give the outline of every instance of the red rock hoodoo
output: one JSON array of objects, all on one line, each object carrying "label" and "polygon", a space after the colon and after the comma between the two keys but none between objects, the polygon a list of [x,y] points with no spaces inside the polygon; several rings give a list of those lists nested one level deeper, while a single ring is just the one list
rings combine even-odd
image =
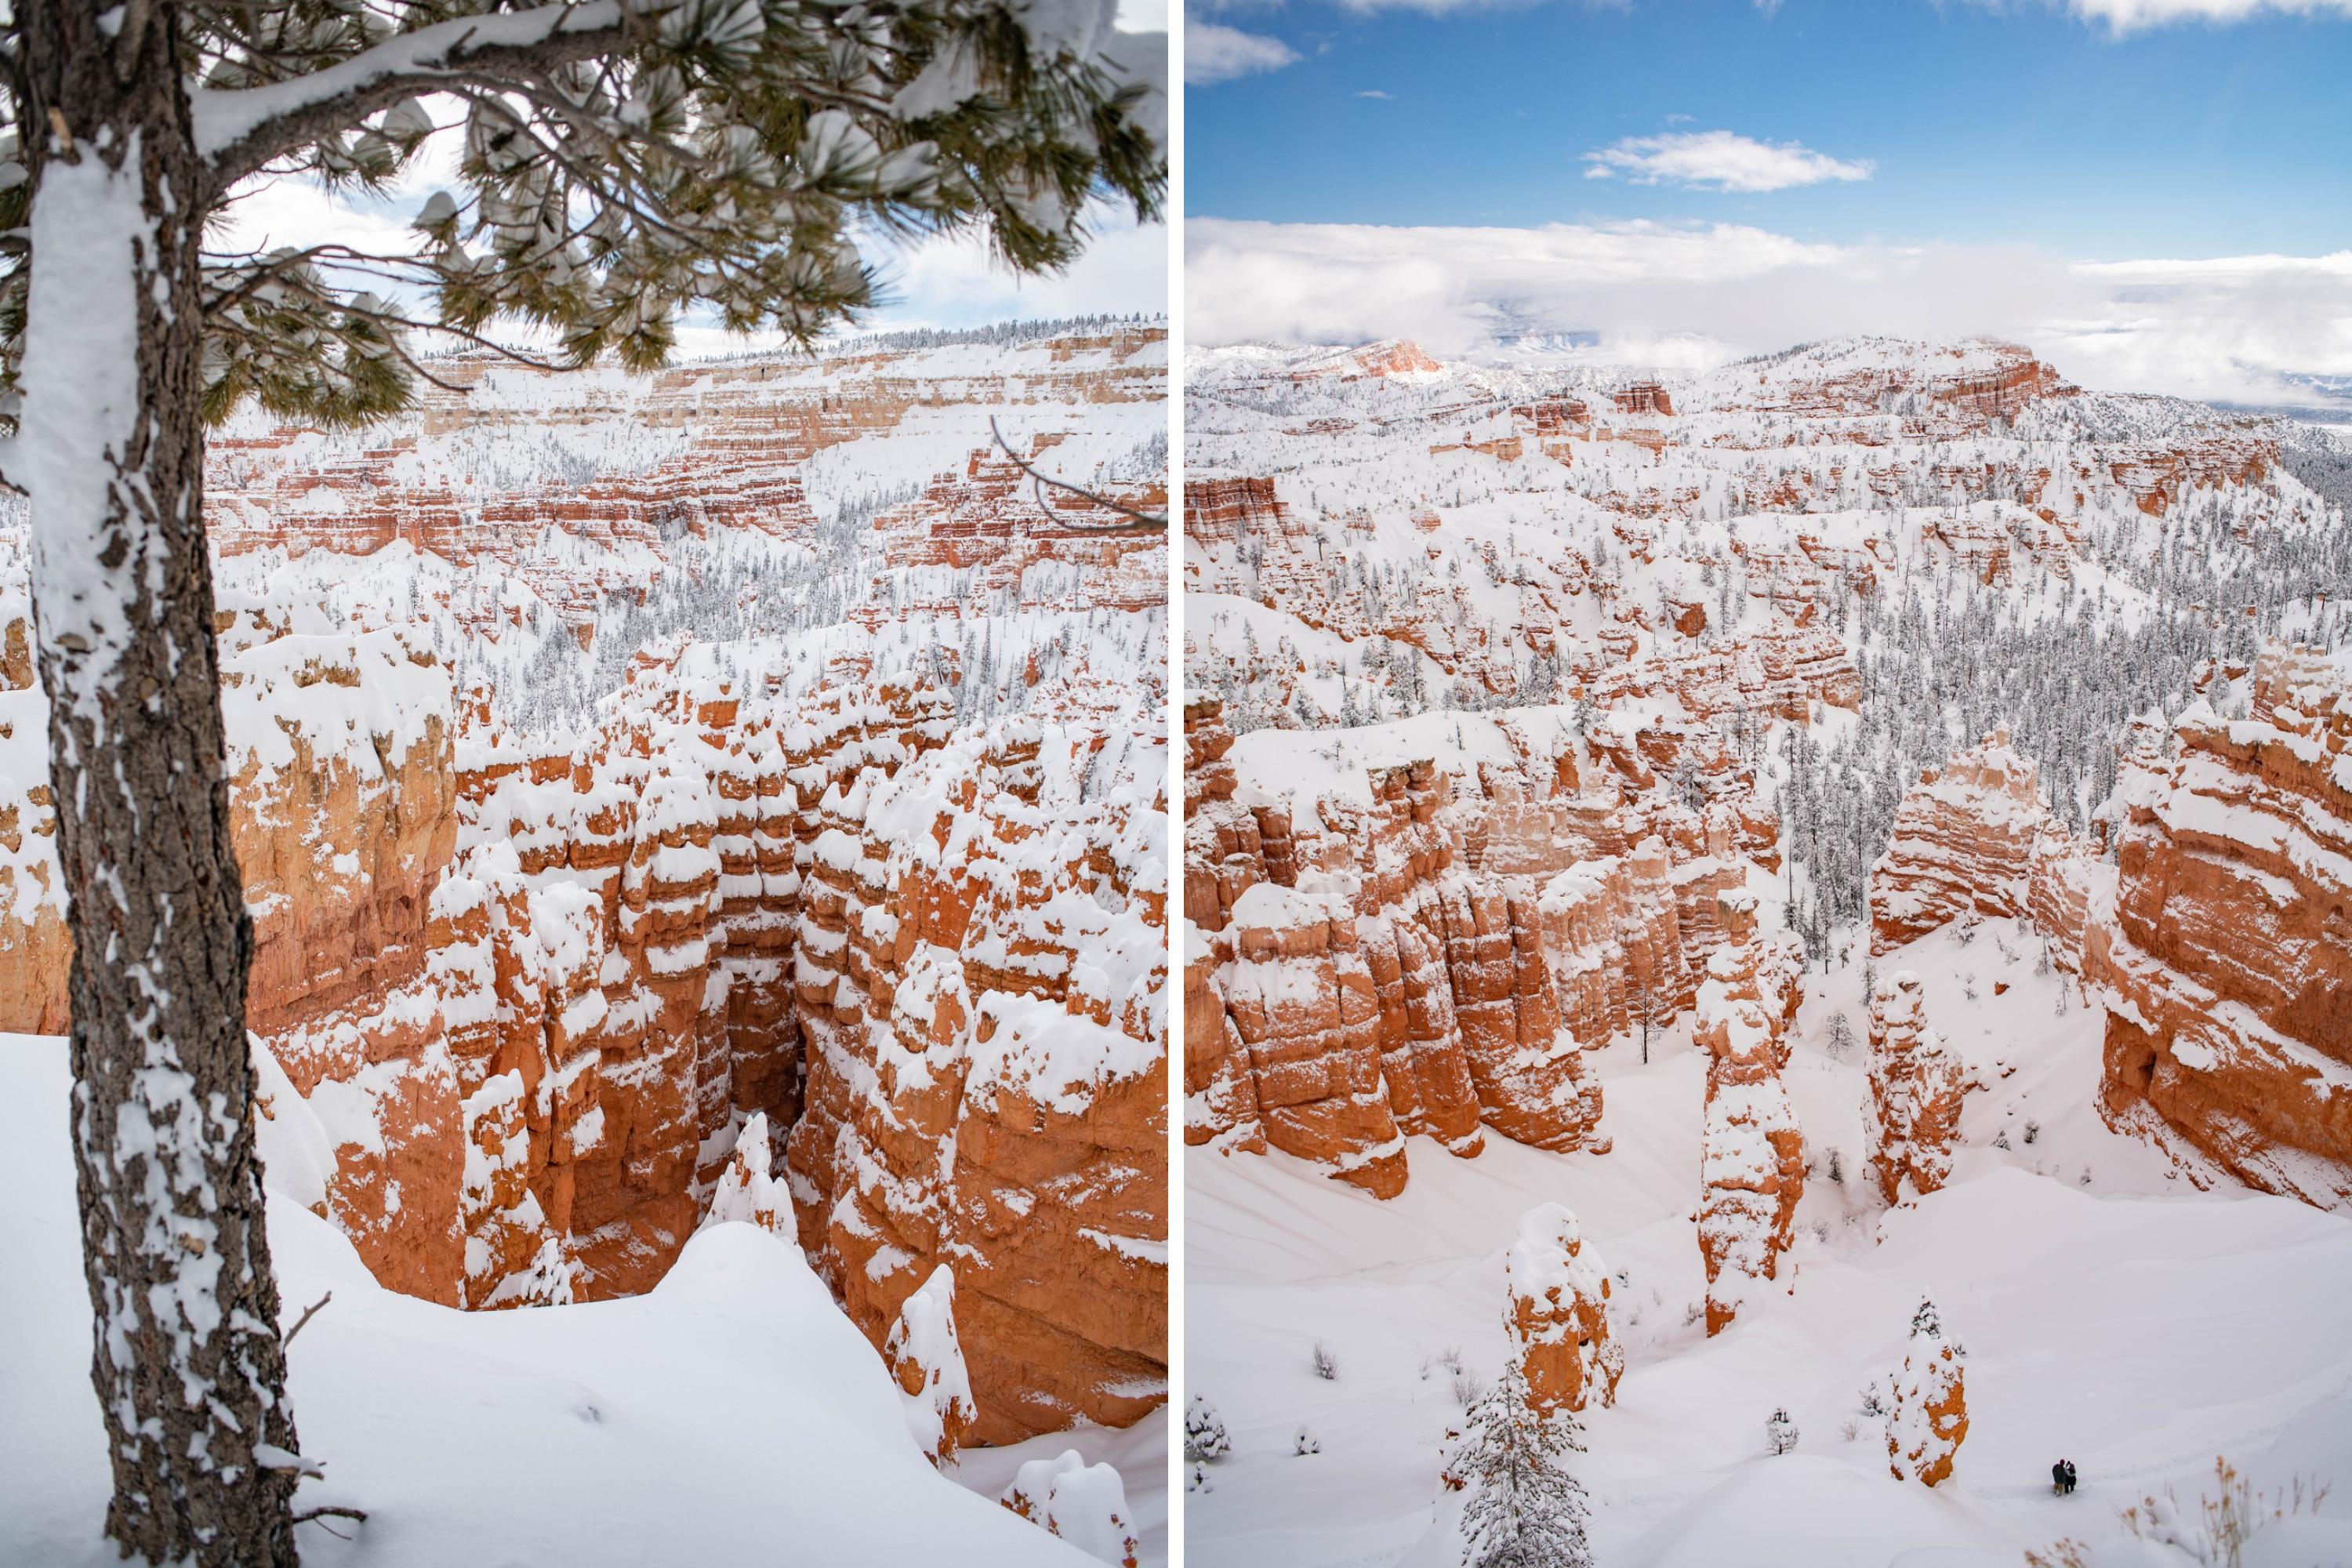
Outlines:
[{"label": "red rock hoodoo", "polygon": [[1801,1001],[1801,955],[1758,939],[1752,894],[1727,892],[1718,900],[1725,942],[1711,957],[1696,1002],[1693,1041],[1709,1053],[1706,1109],[1701,1138],[1701,1199],[1696,1229],[1708,1284],[1706,1319],[1709,1336],[1722,1331],[1762,1281],[1780,1278],[1780,1258],[1792,1242],[1795,1209],[1803,1193],[1805,1168],[1801,1131],[1779,1074],[1787,1058],[1786,1032]]},{"label": "red rock hoodoo", "polygon": [[1612,1405],[1623,1366],[1623,1347],[1612,1338],[1608,1310],[1611,1282],[1596,1251],[1583,1240],[1575,1216],[1560,1204],[1546,1204],[1528,1212],[1506,1257],[1505,1324],[1526,1377],[1529,1407],[1544,1411]]},{"label": "red rock hoodoo", "polygon": [[1725,798],[1695,811],[1661,779],[1650,758],[1702,753],[1698,734],[1650,736],[1610,726],[1574,737],[1558,716],[1492,721],[1512,761],[1481,765],[1474,781],[1419,761],[1360,760],[1329,779],[1287,768],[1278,749],[1253,760],[1246,786],[1219,704],[1202,700],[1186,709],[1187,1140],[1231,1149],[1267,1145],[1325,1165],[1334,1175],[1390,1196],[1405,1183],[1405,1137],[1423,1132],[1460,1157],[1478,1153],[1486,1129],[1540,1148],[1604,1150],[1600,1089],[1584,1060],[1585,1042],[1670,1019],[1691,1005],[1706,960],[1724,938],[1715,898],[1772,838],[1778,825],[1748,800],[1726,752],[1706,753]]},{"label": "red rock hoodoo", "polygon": [[1937,1190],[1948,1178],[1962,1100],[1969,1085],[1966,1072],[1925,1018],[1923,982],[1910,970],[1880,976],[1871,999],[1868,1048],[1869,1101],[1865,1108],[1865,1140],[1881,1194],[1890,1205]]}]

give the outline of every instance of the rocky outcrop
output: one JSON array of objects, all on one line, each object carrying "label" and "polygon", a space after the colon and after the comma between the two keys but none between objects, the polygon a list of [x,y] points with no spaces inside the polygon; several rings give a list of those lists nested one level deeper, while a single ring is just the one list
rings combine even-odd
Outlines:
[{"label": "rocky outcrop", "polygon": [[968,1371],[954,1321],[953,1272],[943,1265],[905,1300],[882,1352],[898,1388],[909,1427],[920,1449],[936,1466],[950,1463],[972,1425],[975,1414]]},{"label": "rocky outcrop", "polygon": [[[807,867],[793,981],[807,1065],[805,1104],[788,1147],[805,1250],[856,1321],[879,1341],[908,1292],[942,1262],[955,1268],[959,1324],[979,1406],[976,1440],[1000,1442],[1087,1418],[1126,1423],[1164,1399],[1167,802],[1127,787],[1097,801],[1078,796],[1086,737],[1013,721],[824,795]],[[1139,781],[1157,781],[1156,715],[1139,702],[1121,750]]]},{"label": "rocky outcrop", "polygon": [[1528,1407],[1545,1412],[1612,1405],[1624,1358],[1622,1346],[1612,1337],[1608,1310],[1611,1282],[1597,1252],[1582,1239],[1576,1217],[1560,1204],[1546,1204],[1527,1213],[1505,1259],[1507,1292],[1504,1321],[1527,1383]]},{"label": "rocky outcrop", "polygon": [[2113,894],[2094,903],[2084,970],[2106,1006],[2101,1111],[2111,1126],[2151,1136],[2182,1153],[2195,1173],[2216,1165],[2249,1184],[2332,1208],[2352,1205],[2352,669],[2343,655],[2273,645],[2252,671],[2251,717],[2227,721],[2200,702],[2178,717],[2167,744],[2129,749],[2116,796],[2122,806]]},{"label": "rocky outcrop", "polygon": [[[1489,721],[1512,759],[1454,775],[1428,761],[1364,763],[1352,784],[1300,785],[1276,748],[1244,778],[1218,704],[1202,700],[1187,709],[1186,897],[1188,917],[1188,1139],[1244,1148],[1258,1139],[1386,1195],[1403,1184],[1406,1138],[1424,1133],[1458,1156],[1475,1155],[1488,1131],[1543,1149],[1606,1151],[1601,1090],[1586,1061],[1586,1043],[1665,1024],[1690,1006],[1706,960],[1725,938],[1716,905],[1778,834],[1714,731],[1595,724],[1578,736],[1555,716]],[[1704,757],[1704,788],[1722,797],[1693,810],[1661,769]],[[1794,969],[1776,942],[1769,945],[1776,973]]]},{"label": "rocky outcrop", "polygon": [[1929,770],[1906,795],[1897,811],[1887,848],[1872,870],[1869,889],[1872,954],[1883,955],[1954,921],[2028,915],[2038,841],[2053,825],[2041,800],[2037,768],[2011,748],[2005,725],[1937,770]]},{"label": "rocky outcrop", "polygon": [[1865,1108],[1864,1135],[1881,1195],[1892,1205],[1938,1190],[1948,1177],[1962,1100],[1969,1084],[1965,1070],[1925,1017],[1923,984],[1916,973],[1904,969],[1880,977],[1871,998],[1868,1043],[1869,1100]]},{"label": "rocky outcrop", "polygon": [[1948,1479],[1969,1425],[1966,1404],[1963,1349],[1944,1335],[1934,1303],[1924,1300],[1915,1316],[1903,1366],[1894,1376],[1885,1428],[1890,1472],[1899,1480],[1916,1480],[1931,1488]]},{"label": "rocky outcrop", "polygon": [[1108,1464],[1087,1464],[1076,1450],[1064,1450],[1058,1457],[1025,1461],[1000,1499],[1002,1505],[1114,1568],[1136,1568],[1140,1544],[1129,1518],[1122,1480],[1118,1470]]},{"label": "rocky outcrop", "polygon": [[33,656],[33,626],[26,563],[16,541],[0,536],[0,1031],[61,1033],[68,1018],[66,988],[71,942],[65,924],[66,904],[54,845],[57,823],[49,779],[47,701],[38,684]]},{"label": "rocky outcrop", "polygon": [[1655,381],[1640,381],[1612,392],[1611,396],[1617,412],[1627,415],[1659,415],[1672,416],[1674,410],[1670,394],[1663,384]]},{"label": "rocky outcrop", "polygon": [[1185,487],[1184,532],[1187,538],[1205,544],[1234,543],[1257,533],[1281,533],[1288,531],[1289,520],[1271,478],[1246,478],[1191,479]]},{"label": "rocky outcrop", "polygon": [[1725,942],[1713,954],[1698,993],[1693,1026],[1693,1041],[1709,1053],[1706,1108],[1701,1138],[1701,1198],[1696,1229],[1708,1284],[1706,1314],[1709,1336],[1726,1328],[1763,1281],[1780,1279],[1780,1258],[1793,1240],[1794,1213],[1804,1185],[1803,1136],[1779,1073],[1787,1055],[1785,1034],[1800,1000],[1792,972],[1778,956],[1759,952],[1752,894],[1727,893],[1719,902]]}]

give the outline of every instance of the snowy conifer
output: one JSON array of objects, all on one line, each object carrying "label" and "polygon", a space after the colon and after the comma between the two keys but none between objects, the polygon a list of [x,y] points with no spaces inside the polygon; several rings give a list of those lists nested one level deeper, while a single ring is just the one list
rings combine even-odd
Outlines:
[{"label": "snowy conifer", "polygon": [[[296,1443],[251,1127],[245,996],[252,936],[229,837],[210,563],[203,531],[203,425],[246,401],[314,426],[357,424],[403,407],[428,374],[407,335],[420,322],[472,342],[506,321],[537,330],[556,363],[660,363],[687,310],[807,342],[874,298],[874,275],[850,235],[976,227],[1016,268],[1056,267],[1077,254],[1087,200],[1103,192],[1148,215],[1163,189],[1158,43],[1115,34],[1113,1],[908,0],[881,7],[782,0],[25,0],[0,20],[10,66],[0,85],[0,478],[28,495],[40,683],[47,695],[58,857],[68,903],[75,1145],[98,1350],[92,1363],[116,1489],[105,1529],[125,1553],[211,1564],[292,1563]],[[223,220],[242,199],[288,177],[380,195],[436,140],[456,144],[457,176],[422,204],[402,242],[225,253]]]},{"label": "snowy conifer", "polygon": [[1188,1458],[1202,1460],[1215,1460],[1230,1452],[1231,1445],[1225,1427],[1216,1409],[1204,1394],[1195,1393],[1189,1402],[1184,1420],[1185,1451]]},{"label": "snowy conifer", "polygon": [[1461,1447],[1449,1459],[1447,1473],[1461,1479],[1470,1491],[1462,1516],[1465,1568],[1591,1568],[1592,1561],[1587,1539],[1589,1510],[1583,1487],[1566,1468],[1566,1455],[1583,1451],[1580,1418],[1563,1405],[1547,1412],[1530,1408],[1524,1370],[1515,1360],[1473,1408]]}]

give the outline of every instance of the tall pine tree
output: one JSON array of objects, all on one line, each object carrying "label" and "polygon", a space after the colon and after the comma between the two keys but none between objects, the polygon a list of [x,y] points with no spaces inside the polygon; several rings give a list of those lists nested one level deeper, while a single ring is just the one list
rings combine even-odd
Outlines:
[{"label": "tall pine tree", "polygon": [[[230,847],[203,488],[203,424],[246,401],[310,425],[355,424],[402,408],[431,373],[408,335],[420,323],[476,342],[504,321],[530,327],[559,363],[661,363],[687,310],[808,342],[876,298],[875,275],[849,236],[977,227],[1015,268],[1058,268],[1083,247],[1082,212],[1101,194],[1150,216],[1162,195],[1160,67],[1112,26],[1114,0],[1031,6],[1004,0],[21,0],[0,23],[0,479],[29,495],[34,588],[72,957],[73,1137],[97,1342],[92,1363],[116,1485],[106,1530],[126,1554],[207,1564],[290,1564],[297,1454],[251,1128],[245,995],[252,935]],[[242,195],[289,175],[381,194],[438,137],[461,143],[458,177],[417,211],[408,244],[368,254],[342,243],[225,255],[205,240]]]}]

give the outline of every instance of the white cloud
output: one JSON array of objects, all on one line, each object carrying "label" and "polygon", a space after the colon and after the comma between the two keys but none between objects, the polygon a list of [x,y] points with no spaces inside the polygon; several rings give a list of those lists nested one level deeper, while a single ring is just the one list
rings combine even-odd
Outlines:
[{"label": "white cloud", "polygon": [[1250,75],[1277,70],[1295,62],[1299,56],[1281,40],[1217,24],[1187,18],[1184,36],[1184,79],[1187,86],[1207,86]]},{"label": "white cloud", "polygon": [[1190,219],[1186,230],[1187,336],[1204,345],[1253,340],[1342,343],[1407,335],[1439,353],[1474,352],[1521,332],[1599,331],[1606,356],[1687,365],[1839,334],[1874,333],[1943,340],[1986,332],[2027,342],[2084,385],[2258,403],[2288,399],[2282,374],[2352,374],[2352,255],[2074,263],[2030,247],[1811,245],[1753,226],[1633,224],[1510,228],[1417,228]]},{"label": "white cloud", "polygon": [[2105,22],[2116,35],[2190,22],[2229,25],[2267,16],[2352,16],[2352,0],[2065,0],[2069,11],[2084,20]]},{"label": "white cloud", "polygon": [[1622,175],[1637,184],[1670,184],[1721,192],[1762,193],[1833,181],[1847,182],[1868,180],[1875,168],[1870,161],[1843,162],[1793,142],[1773,144],[1722,131],[1626,138],[1607,148],[1585,153],[1588,178],[1602,179]]},{"label": "white cloud", "polygon": [[1393,95],[1382,89],[1361,89],[1355,95],[1361,99],[1387,101],[1391,100]]}]

